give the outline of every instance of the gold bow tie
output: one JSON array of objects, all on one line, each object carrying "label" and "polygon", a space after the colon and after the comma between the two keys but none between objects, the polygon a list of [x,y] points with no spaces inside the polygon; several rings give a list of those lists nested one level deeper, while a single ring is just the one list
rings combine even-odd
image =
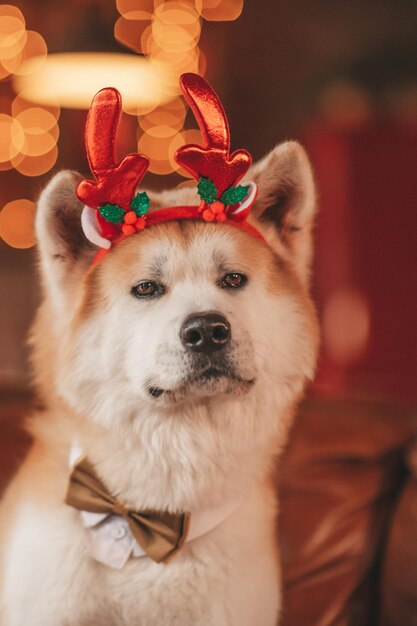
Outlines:
[{"label": "gold bow tie", "polygon": [[165,512],[146,511],[138,512],[129,509],[111,495],[96,474],[92,466],[85,458],[75,465],[70,477],[70,481],[65,501],[69,505],[79,510],[97,513],[117,514],[126,519],[135,539],[149,557],[158,562],[166,562],[179,551],[186,539],[191,514],[187,513],[176,515]]}]

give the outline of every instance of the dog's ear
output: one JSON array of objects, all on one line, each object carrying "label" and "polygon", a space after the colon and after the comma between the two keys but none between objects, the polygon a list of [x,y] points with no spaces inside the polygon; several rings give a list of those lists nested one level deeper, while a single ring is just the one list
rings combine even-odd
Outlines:
[{"label": "dog's ear", "polygon": [[258,188],[258,196],[251,214],[256,219],[256,225],[273,248],[290,260],[304,284],[308,281],[312,252],[312,238],[311,233],[316,204],[315,187],[311,165],[305,151],[297,142],[289,141],[279,145],[264,158],[252,166],[246,178],[254,181]]},{"label": "dog's ear", "polygon": [[35,222],[35,227],[42,273],[46,289],[52,291],[53,303],[64,304],[71,292],[72,288],[79,280],[82,274],[91,262],[97,249],[84,235],[81,224],[81,216],[83,205],[76,195],[77,184],[82,180],[82,176],[76,172],[70,171],[62,171],[54,176],[39,197]]}]

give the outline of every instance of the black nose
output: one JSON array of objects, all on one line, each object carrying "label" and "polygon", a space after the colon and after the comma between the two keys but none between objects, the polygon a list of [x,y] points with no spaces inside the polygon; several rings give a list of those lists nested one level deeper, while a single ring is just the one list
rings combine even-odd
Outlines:
[{"label": "black nose", "polygon": [[187,317],[182,326],[180,332],[180,337],[184,346],[189,350],[208,354],[221,349],[229,342],[231,335],[231,330],[230,325],[226,318],[220,314],[212,312],[205,312],[207,313],[193,314]]}]

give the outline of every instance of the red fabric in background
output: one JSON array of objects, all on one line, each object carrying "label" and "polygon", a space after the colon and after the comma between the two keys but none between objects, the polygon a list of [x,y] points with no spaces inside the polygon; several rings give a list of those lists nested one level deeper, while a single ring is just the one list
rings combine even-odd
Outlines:
[{"label": "red fabric in background", "polygon": [[367,394],[390,399],[411,401],[416,399],[417,359],[417,126],[390,121],[377,123],[348,130],[314,127],[306,135],[305,143],[314,164],[319,192],[319,215],[317,220],[315,286],[318,301],[321,309],[333,290],[348,283],[359,289],[368,300],[371,316],[371,329],[367,348],[356,362],[343,366],[331,362],[323,345],[323,354],[316,387],[320,391],[336,392],[340,394]]}]

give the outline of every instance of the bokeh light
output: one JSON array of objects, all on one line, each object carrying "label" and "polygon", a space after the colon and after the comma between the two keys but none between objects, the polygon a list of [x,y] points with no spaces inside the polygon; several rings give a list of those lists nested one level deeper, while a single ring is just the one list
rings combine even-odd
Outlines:
[{"label": "bokeh light", "polygon": [[4,59],[2,62],[3,67],[12,74],[19,75],[28,75],[37,72],[45,61],[47,56],[47,47],[44,38],[38,33],[34,31],[26,31],[26,42],[21,52],[10,59]]},{"label": "bokeh light", "polygon": [[35,203],[26,199],[17,199],[6,204],[0,213],[0,237],[9,245],[15,248],[29,248],[35,245],[36,242],[33,225],[35,212]]},{"label": "bokeh light", "polygon": [[208,21],[232,21],[237,19],[241,15],[243,8],[243,0],[202,0],[201,16]]},{"label": "bokeh light", "polygon": [[138,0],[117,0],[117,7],[124,20],[142,19],[142,23],[137,32],[140,33],[140,51],[151,61],[158,73],[161,88],[167,99],[179,104],[179,111],[169,110],[169,103],[157,106],[152,111],[143,111],[139,121],[141,130],[139,134],[138,149],[149,156],[151,161],[150,170],[156,173],[164,174],[175,171],[184,176],[190,176],[185,170],[179,167],[174,158],[175,151],[186,142],[202,142],[198,130],[182,131],[185,119],[185,109],[180,96],[179,77],[184,72],[196,72],[204,76],[208,62],[199,47],[202,25],[202,18],[216,21],[237,19],[243,10],[243,0],[157,0],[142,2]]},{"label": "bokeh light", "polygon": [[328,123],[336,127],[345,128],[354,127],[365,123],[371,117],[371,105],[368,97],[364,91],[357,86],[347,81],[337,81],[327,86],[323,91],[319,99],[319,108],[321,113]]},{"label": "bokeh light", "polygon": [[24,176],[33,177],[40,176],[48,172],[56,163],[58,155],[58,150],[56,144],[51,150],[43,154],[36,156],[27,156],[20,154],[15,157],[11,161],[15,169]]},{"label": "bokeh light", "polygon": [[158,137],[151,133],[153,129],[150,128],[151,132],[146,132],[139,138],[138,145],[138,152],[145,154],[150,160],[150,171],[153,171],[152,166],[152,161],[155,160],[168,162],[168,150],[173,137],[172,133],[161,136]]},{"label": "bokeh light", "polygon": [[6,78],[12,71],[18,67],[21,53],[27,42],[27,36],[24,17],[21,11],[16,7],[9,5],[0,5],[0,79]]},{"label": "bokeh light", "polygon": [[[46,173],[55,164],[58,153],[56,144],[59,136],[59,129],[57,123],[60,113],[60,108],[55,100],[47,107],[34,107],[30,97],[22,92],[11,101],[1,103],[0,112],[0,171],[14,169],[24,176],[36,176]],[[14,81],[27,79],[30,75],[38,72],[47,59],[47,45],[41,34],[31,30],[26,30],[25,18],[19,8],[11,5],[0,5],[0,80],[12,74]],[[7,216],[7,210],[2,217]]]},{"label": "bokeh light", "polygon": [[15,119],[23,129],[25,137],[24,147],[20,150],[25,156],[40,156],[52,150],[56,144],[59,134],[59,129],[57,125],[55,117],[47,111],[38,107],[33,107],[20,112]]},{"label": "bokeh light", "polygon": [[25,140],[24,130],[17,120],[14,119],[9,115],[1,113],[0,116],[0,162],[6,162],[11,160],[21,152],[24,146]]},{"label": "bokeh light", "polygon": [[332,294],[325,304],[323,315],[323,335],[325,351],[334,363],[346,365],[356,361],[363,353],[367,346],[370,329],[370,314],[369,305],[365,297],[356,289],[349,287],[339,289]]},{"label": "bokeh light", "polygon": [[136,52],[141,52],[141,38],[143,33],[148,26],[150,26],[150,19],[146,20],[131,20],[127,19],[122,15],[115,24],[114,29],[114,36],[117,41],[126,47]]},{"label": "bokeh light", "polygon": [[175,155],[178,149],[187,144],[192,144],[201,145],[202,141],[201,133],[199,129],[187,129],[175,136],[171,142],[169,147],[168,156],[172,169],[182,176],[188,178],[192,177],[192,175],[175,161]]},{"label": "bokeh light", "polygon": [[[17,117],[19,113],[33,107],[35,105],[25,96],[25,92],[21,92],[19,95],[14,98],[11,104],[11,111],[13,117]],[[60,108],[58,102],[55,100],[54,102],[47,105],[42,105],[42,110],[46,111],[52,115],[57,122],[60,116]]]},{"label": "bokeh light", "polygon": [[145,115],[139,116],[138,120],[141,127],[145,132],[152,128],[161,125],[169,126],[177,131],[182,129],[186,114],[186,108],[183,99],[179,97],[172,100],[162,107],[159,107]]},{"label": "bokeh light", "polygon": [[116,0],[116,6],[118,11],[125,19],[132,20],[142,20],[151,19],[154,9],[154,0]]},{"label": "bokeh light", "polygon": [[[11,76],[16,98],[0,98],[0,171],[14,169],[23,176],[34,177],[44,175],[55,165],[58,155],[59,119],[61,106],[87,109],[94,94],[105,85],[113,85],[122,93],[124,112],[139,117],[138,150],[150,156],[150,172],[163,175],[176,171],[188,179],[190,175],[175,162],[174,154],[185,143],[201,143],[200,130],[184,130],[187,109],[177,80],[183,72],[198,72],[204,76],[207,62],[199,47],[203,19],[214,20],[236,19],[242,10],[243,0],[114,0],[120,16],[114,24],[114,38],[125,47],[146,57],[105,53],[72,53],[48,55],[47,45],[41,34],[27,29],[24,15],[20,9],[11,5],[0,5],[0,81]],[[34,203],[22,199],[8,203],[0,213],[0,236],[11,246],[25,248],[34,245],[33,225]]]},{"label": "bokeh light", "polygon": [[20,53],[26,44],[27,37],[24,20],[23,21],[20,17],[3,15],[4,16],[0,16],[0,57],[2,61],[13,57]]}]

